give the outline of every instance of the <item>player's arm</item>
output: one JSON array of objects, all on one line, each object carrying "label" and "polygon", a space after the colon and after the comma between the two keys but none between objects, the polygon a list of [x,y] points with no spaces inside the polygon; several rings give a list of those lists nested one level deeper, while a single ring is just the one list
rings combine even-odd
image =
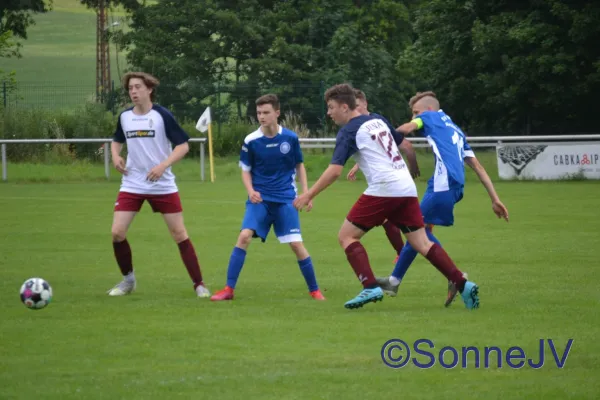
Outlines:
[{"label": "player's arm", "polygon": [[253,185],[251,172],[249,171],[242,170],[242,181],[245,187],[248,194],[249,198],[252,203],[260,203],[262,200],[260,193],[254,190]]},{"label": "player's arm", "polygon": [[189,145],[186,141],[174,147],[170,155],[164,160],[156,166],[151,169],[146,178],[150,181],[157,181],[164,173],[167,169],[185,157],[185,156],[189,151]]},{"label": "player's arm", "polygon": [[184,158],[189,151],[189,144],[186,140],[186,142],[180,144],[174,147],[172,152],[162,163],[165,169],[170,167]]},{"label": "player's arm", "polygon": [[307,191],[308,195],[311,200],[328,187],[332,184],[340,177],[343,170],[343,165],[334,164],[330,164],[315,184]]},{"label": "player's arm", "polygon": [[413,120],[400,126],[396,129],[396,131],[402,133],[402,134],[407,135],[417,130],[422,129],[423,126],[423,122],[421,118],[414,118]]},{"label": "player's arm", "polygon": [[164,173],[170,167],[184,158],[189,151],[189,145],[188,143],[189,137],[169,112],[165,110],[160,110],[161,117],[163,118],[166,136],[174,147],[170,155],[158,165],[152,168],[146,178],[151,181],[157,181]]},{"label": "player's arm", "polygon": [[111,153],[113,164],[117,171],[125,175],[127,174],[125,161],[120,155],[124,144],[126,140],[124,133],[122,129],[121,120],[120,122],[121,117],[119,116],[116,129],[113,136],[113,140],[111,143]]},{"label": "player's arm", "polygon": [[302,188],[302,192],[304,193],[308,192],[307,174],[305,168],[304,163],[300,163],[296,165],[296,176],[297,176]]},{"label": "player's arm", "polygon": [[404,139],[400,144],[399,148],[405,155],[408,161],[411,174],[414,179],[420,176],[420,170],[418,164],[416,153],[410,141]]},{"label": "player's arm", "polygon": [[495,214],[500,218],[504,218],[508,222],[509,218],[507,209],[501,201],[498,195],[490,178],[485,169],[479,162],[476,157],[467,156],[464,160],[467,165],[472,168],[485,188],[492,202],[492,207]]},{"label": "player's arm", "polygon": [[322,174],[315,184],[308,190],[308,192],[298,197],[294,202],[294,206],[298,209],[302,209],[313,199],[338,179],[342,172],[345,164],[350,156],[357,151],[356,142],[354,138],[350,138],[347,133],[341,132],[338,136],[331,163],[328,167]]},{"label": "player's arm", "polygon": [[347,179],[352,181],[356,180],[356,173],[358,172],[359,168],[359,167],[358,163],[356,163],[347,174]]},{"label": "player's arm", "polygon": [[295,161],[296,167],[296,175],[301,185],[303,194],[308,191],[307,175],[304,163],[304,159],[303,154],[298,137],[295,137],[293,144],[293,156]]},{"label": "player's arm", "polygon": [[240,154],[240,158],[239,165],[242,171],[241,174],[242,181],[247,192],[249,198],[252,203],[260,203],[262,200],[260,193],[254,190],[252,176],[251,171],[253,167],[253,162],[254,158],[252,150],[252,146],[248,143],[244,143],[241,150]]},{"label": "player's arm", "polygon": [[308,192],[309,199],[312,199],[336,181],[342,173],[345,164],[350,157],[357,151],[356,138],[351,136],[348,132],[343,131],[337,136],[336,144],[330,164],[317,181]]}]

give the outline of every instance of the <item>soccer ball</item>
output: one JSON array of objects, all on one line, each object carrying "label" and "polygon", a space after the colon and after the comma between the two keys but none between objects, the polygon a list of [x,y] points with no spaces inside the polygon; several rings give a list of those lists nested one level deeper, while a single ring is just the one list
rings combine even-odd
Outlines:
[{"label": "soccer ball", "polygon": [[31,278],[25,281],[21,287],[20,292],[20,298],[24,305],[30,309],[34,309],[35,310],[44,308],[51,302],[53,294],[51,286],[44,279],[35,277],[37,278]]}]

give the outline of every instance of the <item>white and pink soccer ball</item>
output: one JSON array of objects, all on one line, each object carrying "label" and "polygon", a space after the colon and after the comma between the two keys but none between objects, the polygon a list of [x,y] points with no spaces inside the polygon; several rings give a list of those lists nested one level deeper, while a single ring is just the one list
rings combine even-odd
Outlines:
[{"label": "white and pink soccer ball", "polygon": [[20,298],[24,305],[30,309],[38,310],[46,307],[51,302],[53,294],[51,286],[44,279],[35,277],[36,278],[31,278],[25,281],[21,287],[20,292]]}]

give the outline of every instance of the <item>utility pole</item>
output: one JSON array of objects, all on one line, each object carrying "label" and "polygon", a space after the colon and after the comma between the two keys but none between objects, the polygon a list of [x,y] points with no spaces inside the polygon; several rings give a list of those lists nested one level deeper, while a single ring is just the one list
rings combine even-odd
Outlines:
[{"label": "utility pole", "polygon": [[111,89],[110,65],[109,46],[107,20],[107,8],[106,6],[107,0],[98,0],[97,17],[97,33],[96,56],[96,89],[97,101],[103,103],[108,100],[108,95]]}]

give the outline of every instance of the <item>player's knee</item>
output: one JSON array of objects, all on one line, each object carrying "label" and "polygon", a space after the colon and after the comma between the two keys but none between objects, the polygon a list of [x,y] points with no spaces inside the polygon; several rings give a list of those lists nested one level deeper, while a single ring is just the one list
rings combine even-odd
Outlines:
[{"label": "player's knee", "polygon": [[125,240],[126,238],[126,230],[122,228],[113,226],[111,231],[112,237],[112,241],[115,242],[121,242]]},{"label": "player's knee", "polygon": [[301,242],[291,242],[293,243],[289,243],[290,247],[292,250],[296,255],[297,256],[301,258],[305,258],[308,257],[308,253],[304,246],[305,245]]},{"label": "player's knee", "polygon": [[424,229],[423,229],[410,235],[409,239],[408,237],[409,242],[415,251],[425,256],[433,244],[429,239],[426,234]]},{"label": "player's knee", "polygon": [[240,233],[237,242],[236,246],[244,249],[248,247],[250,244],[252,240],[253,236],[253,231],[248,229],[243,229]]},{"label": "player's knee", "polygon": [[170,227],[169,230],[171,235],[176,243],[179,243],[187,239],[188,237],[187,231],[186,231],[185,227],[181,226],[178,226],[174,227]]},{"label": "player's knee", "polygon": [[338,235],[338,241],[342,249],[344,249],[350,245],[352,243],[358,239],[356,239],[352,238],[352,237],[342,233],[341,231]]},{"label": "player's knee", "polygon": [[297,253],[299,251],[303,249],[304,247],[302,242],[291,242],[289,244],[292,250]]}]

